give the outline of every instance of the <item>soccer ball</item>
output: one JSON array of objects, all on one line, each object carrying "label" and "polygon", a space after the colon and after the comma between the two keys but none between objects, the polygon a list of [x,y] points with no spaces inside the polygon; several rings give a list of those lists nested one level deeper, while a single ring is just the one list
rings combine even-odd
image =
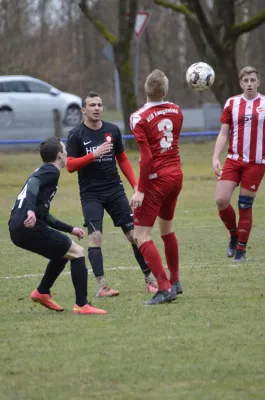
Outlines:
[{"label": "soccer ball", "polygon": [[213,83],[215,78],[215,73],[212,67],[206,63],[202,62],[198,62],[191,65],[188,69],[186,73],[186,80],[188,84],[193,90],[198,91],[202,91],[212,86]]}]

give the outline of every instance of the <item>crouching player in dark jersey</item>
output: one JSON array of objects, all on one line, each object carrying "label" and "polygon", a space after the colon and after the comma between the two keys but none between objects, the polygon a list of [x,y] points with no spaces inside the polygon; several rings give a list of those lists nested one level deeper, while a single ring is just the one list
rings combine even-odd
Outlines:
[{"label": "crouching player in dark jersey", "polygon": [[79,240],[83,238],[84,234],[83,230],[79,228],[71,226],[55,218],[49,213],[50,203],[55,195],[57,190],[60,173],[61,168],[66,167],[67,155],[64,144],[57,138],[54,137],[44,140],[40,145],[40,154],[44,164],[31,175],[24,185],[18,197],[12,210],[9,222],[10,237],[14,244],[19,247],[40,255],[50,260],[39,286],[31,294],[31,299],[50,309],[57,311],[63,311],[63,308],[56,303],[51,296],[50,290],[56,280],[64,269],[69,259],[71,263],[71,275],[76,297],[76,303],[73,309],[73,314],[105,314],[106,311],[93,307],[87,300],[87,285],[88,275],[85,263],[84,250],[81,246],[72,241],[68,236],[58,231],[66,232],[76,236]]},{"label": "crouching player in dark jersey", "polygon": [[[179,265],[178,242],[173,231],[173,223],[174,213],[178,197],[182,187],[182,174],[178,143],[183,117],[180,108],[175,104],[164,100],[168,90],[168,79],[162,71],[154,70],[147,78],[145,84],[145,90],[147,98],[147,103],[131,116],[131,128],[134,134],[140,150],[140,174],[138,188],[130,203],[135,209],[134,216],[135,238],[140,251],[157,280],[159,291],[149,300],[145,304],[149,305],[170,302],[183,292],[179,279]],[[158,216],[160,233],[164,243],[165,254],[170,275],[169,280],[164,269],[160,255],[151,237],[153,226]]]},{"label": "crouching player in dark jersey", "polygon": [[97,283],[97,297],[110,297],[119,295],[119,291],[112,289],[107,285],[105,280],[101,247],[103,238],[102,232],[104,211],[106,210],[112,219],[115,226],[121,227],[126,237],[131,244],[135,257],[143,272],[147,291],[153,293],[157,292],[157,287],[150,270],[134,242],[133,235],[133,214],[124,190],[117,168],[117,161],[124,175],[135,190],[138,185],[131,165],[124,150],[121,134],[118,126],[101,120],[103,105],[101,97],[97,93],[90,92],[84,97],[82,110],[85,121],[70,131],[67,141],[67,168],[70,173],[78,171],[78,178],[82,208],[85,221],[88,231],[88,255]]}]

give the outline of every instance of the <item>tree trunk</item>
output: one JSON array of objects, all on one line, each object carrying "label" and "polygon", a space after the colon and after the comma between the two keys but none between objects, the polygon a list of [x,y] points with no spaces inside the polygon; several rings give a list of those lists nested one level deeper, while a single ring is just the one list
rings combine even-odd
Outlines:
[{"label": "tree trunk", "polygon": [[214,59],[204,60],[212,66],[214,70],[216,75],[214,84],[211,88],[214,95],[217,101],[223,106],[228,98],[241,93],[241,88],[239,82],[237,67],[236,62],[236,44],[234,43],[230,51],[226,53],[226,59],[224,60],[222,56]]},{"label": "tree trunk", "polygon": [[131,114],[136,111],[137,107],[135,95],[134,90],[134,85],[132,73],[131,69],[130,50],[130,43],[120,42],[114,48],[115,59],[119,75],[120,81],[121,100],[122,104],[124,123],[125,134],[130,134],[130,128],[129,119]]}]

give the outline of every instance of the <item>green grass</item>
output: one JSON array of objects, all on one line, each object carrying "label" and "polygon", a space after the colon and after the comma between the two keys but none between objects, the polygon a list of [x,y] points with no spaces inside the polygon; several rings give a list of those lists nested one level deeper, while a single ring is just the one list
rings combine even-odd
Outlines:
[{"label": "green grass", "polygon": [[[264,352],[265,310],[264,227],[264,200],[265,190],[263,184],[254,205],[254,224],[249,244],[248,255],[251,260],[244,265],[235,265],[225,257],[228,236],[217,215],[214,199],[215,179],[211,170],[211,155],[213,143],[182,144],[181,146],[184,174],[184,185],[178,204],[175,220],[175,229],[180,245],[181,279],[185,292],[175,304],[153,307],[144,307],[142,302],[150,296],[145,293],[142,274],[137,266],[130,247],[120,230],[113,227],[110,219],[106,217],[104,223],[104,242],[103,246],[106,274],[110,284],[121,291],[120,297],[110,299],[95,299],[95,281],[90,273],[89,297],[95,305],[106,309],[110,312],[105,316],[74,317],[71,313],[74,300],[69,269],[56,282],[53,293],[58,302],[66,307],[67,311],[58,315],[29,301],[29,294],[38,284],[46,264],[44,259],[16,248],[9,240],[7,224],[10,209],[24,181],[32,170],[39,166],[39,156],[32,154],[1,154],[0,167],[0,246],[1,251],[0,294],[0,344],[0,398],[4,400],[79,400],[83,399],[118,400],[173,400],[177,399],[194,400],[235,400],[264,399],[265,361]],[[54,215],[72,224],[81,225],[83,220],[80,207],[76,175],[63,171],[57,195],[53,201],[51,210]],[[137,172],[138,154],[132,152],[129,156]],[[156,226],[153,238],[162,252],[162,246]],[[232,200],[235,206],[237,201],[237,192]],[[128,197],[132,192],[126,183]],[[34,276],[17,278],[30,273]],[[86,238],[82,246],[87,247]]]}]

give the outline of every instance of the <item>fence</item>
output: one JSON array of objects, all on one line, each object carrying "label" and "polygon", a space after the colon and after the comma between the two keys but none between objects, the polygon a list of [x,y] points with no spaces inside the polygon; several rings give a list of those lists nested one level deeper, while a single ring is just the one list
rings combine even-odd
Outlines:
[{"label": "fence", "polygon": [[[8,146],[17,145],[21,147],[29,146],[38,144],[47,137],[53,135],[62,138],[62,141],[65,141],[68,134],[69,129],[63,126],[59,110],[54,109],[50,119],[47,121],[47,125],[42,126],[38,125],[35,126],[31,123],[24,127],[17,126],[11,127],[5,130],[0,129],[0,137],[3,137],[0,141],[0,147],[8,148]],[[194,140],[199,141],[213,139],[219,132],[213,129],[218,129],[220,111],[220,107],[217,105],[206,104],[200,109],[182,109],[184,117],[183,131],[180,136],[180,140]],[[132,140],[135,136],[124,134],[122,137],[124,141]],[[123,121],[114,121],[122,131],[123,128]]]},{"label": "fence", "polygon": [[[40,144],[45,138],[41,138],[43,139],[33,139],[5,140],[0,140],[0,146],[3,145],[16,145],[14,144],[22,145]],[[185,132],[181,133],[180,138],[191,137],[201,138],[206,138],[210,139],[210,137],[218,135],[219,131],[205,131],[203,132]],[[122,135],[123,140],[127,140],[134,139],[134,135]],[[67,138],[61,138],[62,141],[65,142]]]}]

